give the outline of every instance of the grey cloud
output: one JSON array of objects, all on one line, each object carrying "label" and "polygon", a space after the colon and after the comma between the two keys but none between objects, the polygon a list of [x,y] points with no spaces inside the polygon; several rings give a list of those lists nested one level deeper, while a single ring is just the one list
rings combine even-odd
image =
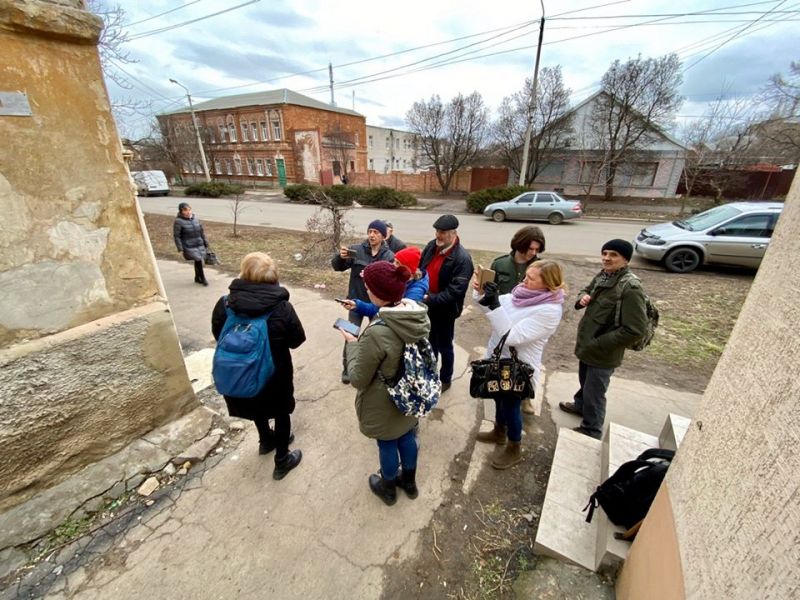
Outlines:
[{"label": "grey cloud", "polygon": [[266,11],[259,9],[252,12],[252,18],[248,20],[265,25],[283,28],[296,28],[311,27],[317,24],[315,20],[289,11],[272,8],[268,8]]},{"label": "grey cloud", "polygon": [[392,115],[391,116],[385,115],[378,115],[382,126],[386,127],[395,128],[401,129],[406,127],[406,122],[403,117],[399,117]]},{"label": "grey cloud", "polygon": [[189,41],[177,45],[174,55],[177,58],[216,69],[230,76],[245,79],[269,79],[283,74],[300,72],[308,70],[308,65],[281,56],[262,54],[251,52],[242,52],[228,48],[210,47],[205,44]]}]

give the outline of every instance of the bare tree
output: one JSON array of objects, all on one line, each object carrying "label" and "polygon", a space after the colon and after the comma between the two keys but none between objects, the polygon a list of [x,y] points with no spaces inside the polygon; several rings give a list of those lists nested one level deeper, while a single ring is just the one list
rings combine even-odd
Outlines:
[{"label": "bare tree", "polygon": [[554,151],[563,147],[573,131],[571,115],[568,115],[570,90],[564,86],[561,66],[552,68],[546,67],[540,72],[535,102],[533,98],[532,79],[527,77],[523,90],[503,99],[499,109],[499,115],[492,127],[492,138],[503,163],[516,173],[521,172],[522,150],[530,109],[534,107],[532,118],[532,135],[531,152],[525,180],[532,182],[554,157]]},{"label": "bare tree", "polygon": [[238,228],[238,223],[241,213],[248,208],[248,205],[243,204],[243,197],[244,187],[240,185],[234,185],[234,195],[229,201],[229,206],[233,219],[233,237],[239,237]]},{"label": "bare tree", "polygon": [[757,138],[760,153],[770,157],[770,162],[795,162],[800,160],[800,61],[794,61],[790,64],[788,74],[775,74],[762,91],[762,100],[769,107],[767,116],[754,127],[754,133]]},{"label": "bare tree", "polygon": [[[354,139],[354,133],[343,131],[338,121],[332,126],[331,130],[324,135],[324,144],[331,155],[334,167],[334,175],[343,176],[347,175],[350,162],[355,160],[356,145]],[[337,163],[340,171],[337,174]]]},{"label": "bare tree", "polygon": [[618,169],[635,154],[655,139],[655,132],[668,126],[683,101],[677,90],[682,80],[679,60],[675,53],[658,58],[635,58],[622,63],[617,59],[603,76],[600,93],[596,99],[592,119],[602,130],[606,142],[605,147],[607,154],[606,162],[605,199],[612,200],[614,196],[614,182]]},{"label": "bare tree", "polygon": [[323,259],[328,260],[331,252],[338,252],[343,239],[347,233],[350,226],[346,218],[346,214],[350,207],[337,201],[320,190],[312,193],[319,208],[306,222],[306,229],[315,236],[310,245],[305,248],[300,260],[307,263]]},{"label": "bare tree", "polygon": [[482,147],[487,131],[488,111],[479,92],[474,92],[468,96],[458,95],[445,105],[437,94],[432,96],[429,101],[422,100],[414,103],[405,116],[411,131],[418,136],[420,152],[433,166],[443,194],[447,194],[454,176],[458,170],[470,164]]}]

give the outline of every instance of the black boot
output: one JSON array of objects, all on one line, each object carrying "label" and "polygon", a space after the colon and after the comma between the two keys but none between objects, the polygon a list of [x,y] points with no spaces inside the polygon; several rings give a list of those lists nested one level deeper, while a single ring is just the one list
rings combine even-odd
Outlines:
[{"label": "black boot", "polygon": [[416,469],[410,469],[406,470],[402,470],[398,479],[398,484],[405,492],[410,499],[414,499],[418,497],[418,489],[415,481]]},{"label": "black boot", "polygon": [[396,490],[397,480],[387,480],[382,477],[382,475],[374,474],[369,476],[369,486],[372,492],[376,495],[386,504],[390,506],[395,504],[397,499]]},{"label": "black boot", "polygon": [[[259,455],[265,455],[275,450],[276,446],[274,437],[274,433],[268,438],[259,442]],[[294,441],[295,437],[293,433],[291,433],[288,442],[290,444]]]},{"label": "black boot", "polygon": [[302,452],[298,449],[290,452],[280,459],[276,457],[275,462],[275,466],[273,474],[273,479],[278,480],[282,479],[293,469],[298,466],[302,459]]}]

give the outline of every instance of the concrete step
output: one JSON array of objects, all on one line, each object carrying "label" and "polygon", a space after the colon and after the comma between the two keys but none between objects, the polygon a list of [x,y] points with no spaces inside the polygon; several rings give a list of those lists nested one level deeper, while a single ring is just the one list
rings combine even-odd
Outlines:
[{"label": "concrete step", "polygon": [[[654,436],[611,422],[609,426],[603,444],[603,455],[600,482],[604,481],[624,463],[635,459],[647,449],[659,447],[659,440]],[[599,508],[595,511],[593,521],[597,521],[598,531],[596,542],[595,565],[592,569],[597,571],[606,570],[614,571],[621,561],[625,560],[630,547],[630,542],[615,539],[614,534],[618,532],[624,532],[625,528],[617,526],[611,523],[603,510]]]},{"label": "concrete step", "polygon": [[677,451],[691,423],[691,419],[683,416],[670,413],[659,436],[659,443],[661,448]]},{"label": "concrete step", "polygon": [[598,531],[598,518],[594,518],[592,523],[585,523],[586,513],[581,512],[600,481],[602,442],[565,428],[560,428],[534,548],[535,552],[594,570],[596,566],[596,542]]}]

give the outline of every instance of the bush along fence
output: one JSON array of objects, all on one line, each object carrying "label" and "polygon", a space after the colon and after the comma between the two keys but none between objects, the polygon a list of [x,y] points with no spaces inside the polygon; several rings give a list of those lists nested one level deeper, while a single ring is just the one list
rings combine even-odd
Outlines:
[{"label": "bush along fence", "polygon": [[509,200],[522,193],[531,189],[523,186],[516,185],[514,186],[504,186],[489,188],[474,192],[468,195],[466,199],[467,208],[469,212],[478,214],[482,213],[486,206],[492,203]]},{"label": "bush along fence", "polygon": [[392,209],[413,206],[417,204],[416,198],[408,192],[398,191],[388,187],[380,187],[366,188],[348,185],[320,186],[308,184],[291,184],[284,187],[284,193],[290,201],[308,204],[318,204],[323,194],[329,198],[337,205],[349,206],[356,202],[362,205]]}]

